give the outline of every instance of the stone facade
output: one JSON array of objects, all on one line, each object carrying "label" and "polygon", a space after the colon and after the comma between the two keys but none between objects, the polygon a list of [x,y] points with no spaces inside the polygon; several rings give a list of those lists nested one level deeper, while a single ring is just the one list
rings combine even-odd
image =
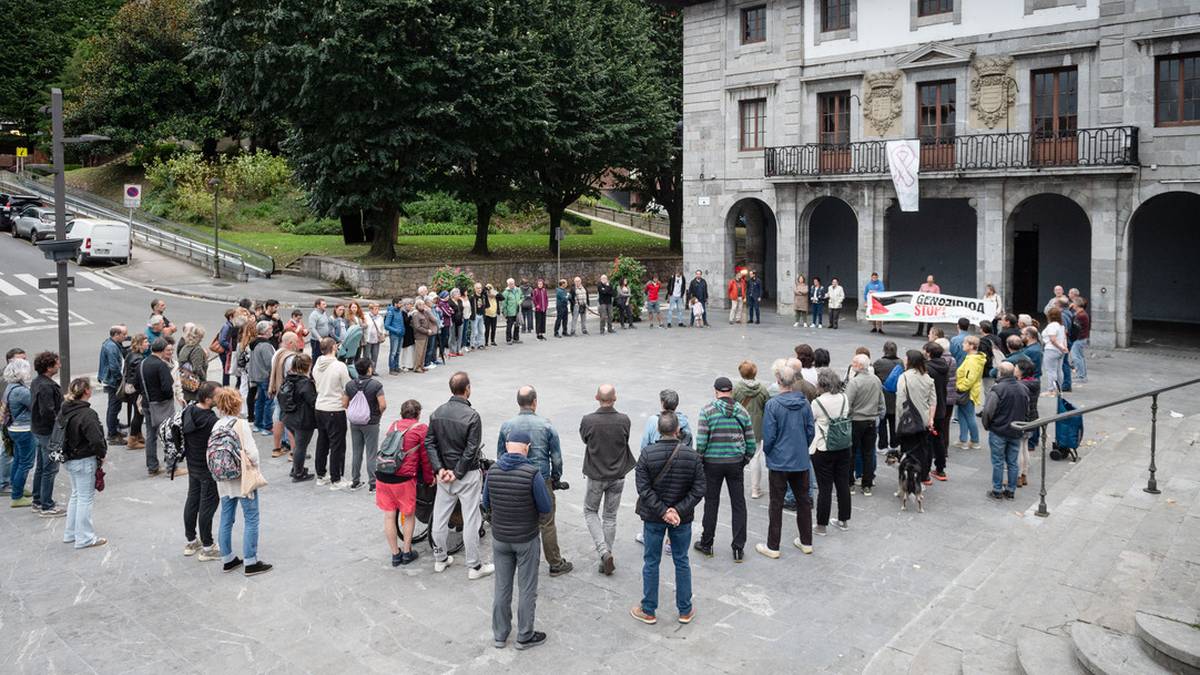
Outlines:
[{"label": "stone facade", "polygon": [[[1140,205],[1164,193],[1200,194],[1200,125],[1158,126],[1155,119],[1156,63],[1164,55],[1200,53],[1200,28],[1194,4],[1178,0],[1032,0],[1004,3],[953,3],[953,12],[939,20],[916,16],[919,3],[870,3],[853,0],[850,30],[822,34],[819,2],[767,0],[767,40],[742,46],[737,29],[741,10],[764,0],[689,0],[684,10],[684,258],[687,269],[702,269],[709,278],[727,279],[739,263],[766,270],[763,252],[773,251],[779,313],[791,312],[789,289],[796,275],[809,273],[810,220],[822,198],[837,198],[849,205],[857,224],[855,269],[841,272],[843,285],[860,288],[875,270],[896,290],[915,288],[924,278],[891,278],[890,269],[916,270],[904,249],[908,237],[920,237],[927,202],[946,210],[945,237],[929,242],[931,260],[956,258],[962,271],[946,281],[960,294],[981,294],[986,284],[994,284],[1005,298],[1022,291],[1013,271],[1023,255],[1015,223],[1030,221],[1030,231],[1055,226],[1030,211],[1037,195],[1057,195],[1074,203],[1086,218],[1091,240],[1078,246],[1093,319],[1093,345],[1109,347],[1130,344],[1135,309],[1131,307],[1132,231]],[[762,99],[766,104],[765,146],[813,153],[822,141],[821,95],[849,91],[848,137],[856,153],[879,152],[885,138],[918,138],[918,83],[951,82],[955,98],[954,137],[996,134],[994,153],[1031,152],[1033,71],[1070,68],[1076,79],[1076,128],[1136,127],[1136,160],[1120,164],[1001,168],[1001,164],[921,172],[922,211],[899,215],[894,208],[895,194],[886,170],[853,173],[819,170],[801,175],[768,175],[767,151],[743,148],[739,125],[739,102]],[[767,210],[766,226],[736,227],[748,198]],[[1181,229],[1195,224],[1195,214],[1178,213]],[[1085,160],[1090,149],[1081,134],[1077,151]],[[1038,278],[1044,295],[1056,281]],[[1180,321],[1200,321],[1192,314],[1175,317]],[[1166,260],[1181,269],[1188,261]]]},{"label": "stone facade", "polygon": [[[412,295],[420,285],[429,283],[434,274],[443,264],[416,263],[381,266],[365,266],[347,259],[309,255],[299,260],[301,274],[352,288],[362,297],[378,299]],[[535,280],[544,277],[549,285],[554,285],[559,271],[554,260],[545,261],[497,260],[493,261],[475,261],[457,264],[479,281],[501,288],[507,278]],[[568,259],[561,261],[561,278],[581,277],[588,286],[593,286],[601,275],[611,271],[612,259]],[[681,258],[673,256],[637,258],[646,266],[648,274],[657,274],[663,279],[681,268]]]}]

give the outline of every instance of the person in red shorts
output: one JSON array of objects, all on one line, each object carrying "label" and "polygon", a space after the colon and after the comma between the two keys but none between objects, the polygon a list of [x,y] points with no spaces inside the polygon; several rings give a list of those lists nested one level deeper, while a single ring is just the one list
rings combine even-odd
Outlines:
[{"label": "person in red shorts", "polygon": [[[420,423],[421,403],[410,399],[401,404],[401,418],[388,427],[387,436],[399,433],[402,437],[402,451],[405,457],[395,473],[376,472],[376,504],[385,514],[385,536],[392,555],[392,567],[411,564],[420,554],[412,550],[412,543],[418,479],[432,485],[434,481],[434,474],[425,445],[428,426]],[[402,550],[398,540],[401,530],[403,535]],[[386,436],[381,448],[389,445]]]}]

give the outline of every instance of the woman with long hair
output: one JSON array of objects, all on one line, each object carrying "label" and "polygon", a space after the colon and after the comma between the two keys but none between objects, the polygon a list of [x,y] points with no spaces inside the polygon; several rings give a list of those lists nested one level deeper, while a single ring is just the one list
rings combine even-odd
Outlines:
[{"label": "woman with long hair", "polygon": [[809,288],[804,275],[798,274],[794,285],[794,322],[793,327],[809,327],[808,321],[810,300],[809,295]]},{"label": "woman with long hair", "polygon": [[913,453],[922,461],[922,467],[919,475],[924,478],[930,471],[933,447],[930,442],[930,435],[936,415],[937,397],[934,381],[927,373],[925,353],[918,350],[909,350],[906,354],[906,369],[899,378],[896,395],[896,414],[898,419],[903,419],[906,410],[910,404],[919,416],[922,424],[921,430],[914,433],[901,434],[898,428],[901,452],[905,455]]},{"label": "woman with long hair", "polygon": [[177,353],[180,375],[178,379],[185,402],[191,402],[196,400],[196,395],[201,385],[207,380],[208,362],[208,354],[203,344],[205,329],[201,326],[190,322],[185,324],[182,336],[182,344]]},{"label": "woman with long hair", "polygon": [[73,543],[75,550],[106,545],[107,540],[95,534],[92,515],[96,491],[97,472],[107,453],[107,444],[98,414],[90,407],[91,387],[89,378],[76,378],[69,383],[59,421],[64,429],[63,451],[66,460],[64,465],[71,485],[71,493],[68,503],[63,536],[64,543]]}]

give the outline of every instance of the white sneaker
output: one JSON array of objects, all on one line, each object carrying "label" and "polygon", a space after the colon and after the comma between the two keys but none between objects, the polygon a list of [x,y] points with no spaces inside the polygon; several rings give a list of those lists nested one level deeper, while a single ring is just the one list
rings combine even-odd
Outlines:
[{"label": "white sneaker", "polygon": [[493,574],[494,572],[494,565],[490,563],[484,563],[475,568],[470,569],[468,572],[468,576],[469,580],[476,580],[484,578]]},{"label": "white sneaker", "polygon": [[805,554],[812,554],[814,548],[810,545],[803,545],[801,541],[798,537],[794,539],[793,544],[798,548]]},{"label": "white sneaker", "polygon": [[639,531],[635,533],[634,541],[638,543],[644,544],[644,540],[642,532]]},{"label": "white sneaker", "polygon": [[341,480],[330,483],[330,489],[334,491],[341,490],[349,487],[349,484],[345,480]]},{"label": "white sneaker", "polygon": [[329,481],[328,477],[324,476],[318,476],[315,482],[316,486],[324,486],[328,485],[330,481]]},{"label": "white sneaker", "polygon": [[441,573],[448,567],[453,564],[454,560],[453,556],[449,556],[443,561],[434,561],[434,571],[437,573]]},{"label": "white sneaker", "polygon": [[758,543],[755,547],[756,551],[767,558],[776,559],[780,558],[780,551],[771,549],[764,543]]},{"label": "white sneaker", "polygon": [[795,322],[794,324],[793,322],[793,327],[798,327],[800,326],[799,322]]}]

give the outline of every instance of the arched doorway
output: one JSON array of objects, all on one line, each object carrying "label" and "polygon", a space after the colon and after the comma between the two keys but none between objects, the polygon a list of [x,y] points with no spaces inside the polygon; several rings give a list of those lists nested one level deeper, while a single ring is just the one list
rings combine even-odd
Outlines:
[{"label": "arched doorway", "polygon": [[[777,261],[776,238],[776,219],[770,207],[763,201],[753,198],[746,198],[735,203],[728,213],[726,225],[727,237],[732,237],[732,244],[726,248],[734,253],[728,268],[730,272],[740,265],[754,270],[762,281],[764,293],[764,302],[774,303],[777,297],[776,288]],[[730,279],[717,280],[720,297],[724,297],[725,285]]]},{"label": "arched doorway", "polygon": [[929,275],[933,275],[944,294],[974,297],[978,294],[977,218],[976,211],[966,198],[920,199],[918,212],[902,212],[894,201],[885,213],[886,273],[884,281],[890,291],[916,291]]},{"label": "arched doorway", "polygon": [[840,285],[846,288],[846,313],[852,316],[859,296],[857,272],[858,226],[856,215],[850,205],[837,197],[823,197],[810,206],[810,214],[808,218],[807,255],[807,277],[820,277],[824,285],[828,285],[831,278],[838,277]]},{"label": "arched doorway", "polygon": [[1195,289],[1195,271],[1193,267],[1200,258],[1200,231],[1196,226],[1200,205],[1200,194],[1185,192],[1166,192],[1143,202],[1132,216],[1129,235],[1130,275],[1130,311],[1133,324],[1132,341],[1167,346],[1200,347],[1200,302],[1190,295]]},{"label": "arched doorway", "polygon": [[1064,289],[1077,288],[1084,297],[1090,297],[1091,265],[1091,226],[1086,213],[1074,200],[1060,194],[1042,193],[1027,198],[1014,208],[1008,219],[1007,231],[1011,277],[1006,305],[1016,313],[1040,314],[1052,295],[1054,286],[1061,285]]}]

